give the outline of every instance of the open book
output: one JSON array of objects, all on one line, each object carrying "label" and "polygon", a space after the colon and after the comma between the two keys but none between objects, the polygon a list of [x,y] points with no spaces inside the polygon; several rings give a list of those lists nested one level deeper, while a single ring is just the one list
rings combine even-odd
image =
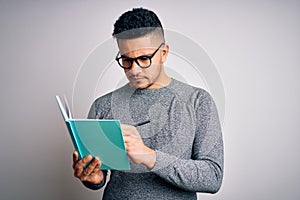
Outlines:
[{"label": "open book", "polygon": [[89,119],[72,119],[70,108],[67,101],[66,96],[64,99],[64,105],[59,96],[56,96],[56,100],[57,102],[65,122],[69,132],[75,149],[79,153],[79,160],[88,155],[92,155],[94,157],[98,156],[102,164],[100,169],[107,170],[130,170],[130,167],[125,147],[119,120],[111,120]]}]

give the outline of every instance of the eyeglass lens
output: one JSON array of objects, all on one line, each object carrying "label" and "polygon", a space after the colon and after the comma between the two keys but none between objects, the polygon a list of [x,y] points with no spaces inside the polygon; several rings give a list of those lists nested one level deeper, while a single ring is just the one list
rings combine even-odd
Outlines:
[{"label": "eyeglass lens", "polygon": [[135,63],[137,64],[141,67],[147,67],[151,65],[151,59],[148,57],[139,57],[134,59],[130,58],[121,58],[121,63],[124,68],[130,68],[132,66],[133,62],[137,62]]}]

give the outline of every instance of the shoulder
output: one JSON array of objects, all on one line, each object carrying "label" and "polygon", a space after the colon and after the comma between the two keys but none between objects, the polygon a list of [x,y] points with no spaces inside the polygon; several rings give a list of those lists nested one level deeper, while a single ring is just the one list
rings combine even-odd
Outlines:
[{"label": "shoulder", "polygon": [[110,92],[99,97],[94,100],[93,104],[94,104],[96,108],[99,108],[99,106],[103,107],[104,106],[110,106],[112,97],[113,95],[114,94],[118,92],[124,90],[122,89],[126,88],[126,85],[123,86]]},{"label": "shoulder", "polygon": [[218,113],[216,105],[214,100],[210,93],[206,90],[202,88],[197,87],[184,83],[177,81],[176,86],[177,84],[180,89],[181,93],[185,94],[186,96],[186,101],[187,105],[192,107],[196,114],[197,118],[207,121],[209,119],[214,119],[218,122]]},{"label": "shoulder", "polygon": [[112,97],[114,93],[120,90],[125,86],[122,87],[106,94],[99,97],[95,99],[91,106],[89,113],[89,118],[102,118],[107,117],[109,112],[110,112],[111,108],[112,101]]},{"label": "shoulder", "polygon": [[113,92],[110,92],[106,94],[97,98],[94,100],[93,104],[97,110],[100,106],[102,107],[106,105],[110,104],[112,93]]},{"label": "shoulder", "polygon": [[198,104],[205,101],[211,101],[213,100],[212,97],[208,91],[202,88],[196,87],[180,81],[174,79],[174,83],[173,84],[170,88],[175,91],[175,92],[179,97],[180,98],[190,103],[197,104]]}]

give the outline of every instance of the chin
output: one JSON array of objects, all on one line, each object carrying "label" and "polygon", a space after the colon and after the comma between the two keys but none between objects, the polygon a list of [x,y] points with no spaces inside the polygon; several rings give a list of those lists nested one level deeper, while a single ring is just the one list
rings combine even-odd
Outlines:
[{"label": "chin", "polygon": [[134,88],[139,89],[144,89],[148,87],[147,85],[135,85]]},{"label": "chin", "polygon": [[149,87],[149,84],[141,83],[134,83],[136,84],[130,83],[130,85],[132,88],[139,89],[145,89]]},{"label": "chin", "polygon": [[147,87],[148,84],[144,82],[146,81],[137,81],[133,80],[129,82],[130,86],[134,88],[142,88]]}]

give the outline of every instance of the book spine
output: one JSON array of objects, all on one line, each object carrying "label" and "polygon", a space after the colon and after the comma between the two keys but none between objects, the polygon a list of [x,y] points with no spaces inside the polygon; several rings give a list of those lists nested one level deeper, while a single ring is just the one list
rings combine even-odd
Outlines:
[{"label": "book spine", "polygon": [[76,130],[73,126],[73,123],[69,121],[66,121],[66,124],[71,138],[73,145],[75,149],[78,153],[79,157],[79,159],[82,159],[84,156],[79,147],[79,142],[77,140],[75,134],[76,136]]}]

